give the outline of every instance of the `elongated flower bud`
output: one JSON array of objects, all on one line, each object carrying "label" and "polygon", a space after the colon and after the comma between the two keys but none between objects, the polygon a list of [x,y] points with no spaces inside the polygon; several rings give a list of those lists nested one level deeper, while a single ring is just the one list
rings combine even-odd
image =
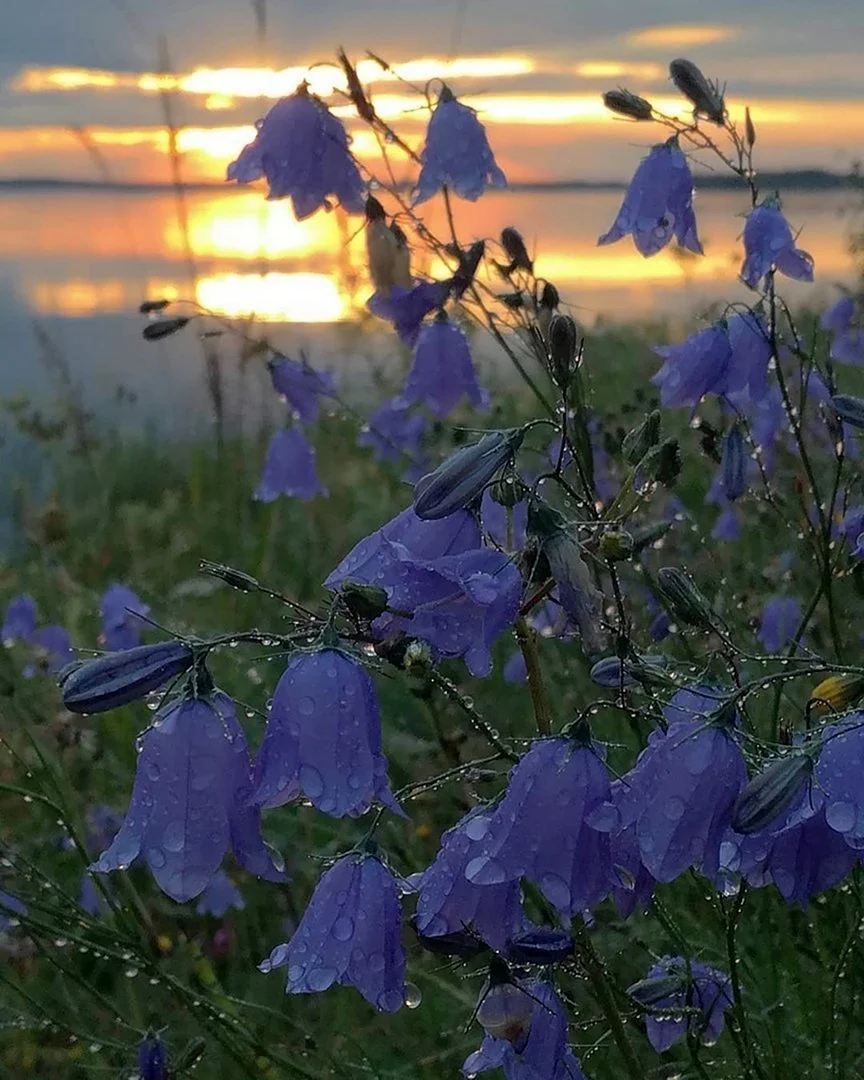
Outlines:
[{"label": "elongated flower bud", "polygon": [[211,576],[218,578],[233,588],[243,592],[253,592],[260,588],[259,582],[249,574],[226,565],[211,562],[203,559],[200,565],[201,571]]},{"label": "elongated flower bud", "polygon": [[671,436],[658,445],[652,446],[640,462],[639,475],[641,482],[657,481],[668,487],[673,487],[683,467],[678,440]]},{"label": "elongated flower bud", "polygon": [[159,298],[161,299],[147,300],[142,302],[139,306],[139,312],[142,314],[151,314],[163,311],[168,307],[171,302],[169,299]]},{"label": "elongated flower bud", "polygon": [[544,286],[540,296],[536,317],[536,324],[544,340],[547,341],[552,320],[560,304],[560,296],[555,286],[548,282]]},{"label": "elongated flower bud", "polygon": [[502,230],[500,239],[502,246],[510,261],[509,271],[512,272],[517,269],[521,269],[530,273],[533,272],[533,263],[528,253],[527,248],[521,235],[514,227],[508,226]]},{"label": "elongated flower bud", "polygon": [[746,448],[743,434],[739,425],[735,424],[727,433],[724,439],[721,463],[724,493],[730,501],[735,501],[744,494],[746,482]]},{"label": "elongated flower bud", "polygon": [[656,684],[665,685],[669,680],[662,672],[666,662],[663,656],[646,655],[635,659],[622,659],[616,656],[605,657],[593,665],[588,675],[595,684],[608,689],[626,688],[638,684]]},{"label": "elongated flower bud", "polygon": [[752,149],[756,141],[756,133],[755,126],[752,119],[749,107],[745,107],[745,140],[748,147]]},{"label": "elongated flower bud", "polygon": [[384,209],[381,203],[371,195],[366,199],[366,242],[368,266],[370,277],[376,289],[386,293],[395,285],[409,289],[412,283],[410,275],[410,253],[404,233],[395,223],[388,226]]},{"label": "elongated flower bud", "polygon": [[146,340],[151,341],[159,340],[166,337],[174,334],[183,329],[191,320],[187,317],[178,316],[172,318],[160,319],[149,323],[142,329],[142,335]]},{"label": "elongated flower bud", "polygon": [[573,954],[575,947],[573,940],[565,931],[542,927],[538,927],[513,938],[507,943],[506,954],[508,958],[517,963],[548,965],[562,962]]},{"label": "elongated flower bud", "polygon": [[630,986],[627,992],[637,1001],[644,1006],[649,1008],[655,1006],[681,991],[686,985],[686,979],[683,975],[665,974],[644,979]]},{"label": "elongated flower bud", "polygon": [[626,462],[631,465],[635,466],[639,464],[647,453],[658,443],[661,429],[661,415],[658,410],[654,410],[644,418],[640,424],[625,435],[622,445],[622,453]]},{"label": "elongated flower bud", "polygon": [[503,431],[492,431],[485,435],[476,443],[460,448],[432,472],[423,477],[414,487],[414,511],[420,519],[431,520],[441,518],[466,507],[477,498],[499,470],[512,459],[524,436],[522,428]]},{"label": "elongated flower bud", "polygon": [[562,389],[566,389],[576,366],[579,343],[579,333],[574,319],[568,315],[555,315],[551,321],[548,334],[551,374],[557,385]]},{"label": "elongated flower bud", "polygon": [[61,672],[58,680],[64,705],[70,712],[84,714],[105,712],[143,697],[189,669],[194,661],[190,647],[178,640],[151,645],[146,645],[110,654]]},{"label": "elongated flower bud", "polygon": [[355,616],[367,620],[373,620],[383,613],[387,607],[388,599],[387,592],[379,586],[362,584],[348,580],[342,583],[340,590],[340,596],[346,606]]},{"label": "elongated flower bud", "polygon": [[451,297],[456,300],[460,299],[471,285],[485,253],[485,244],[482,239],[474,242],[467,251],[459,251],[459,265],[453,277],[451,285]]},{"label": "elongated flower bud", "polygon": [[713,630],[716,618],[709,603],[690,578],[677,567],[664,567],[659,570],[657,576],[657,585],[675,617],[687,624],[707,630]]},{"label": "elongated flower bud", "polygon": [[845,394],[836,394],[831,399],[834,408],[843,421],[857,428],[864,428],[864,399]]},{"label": "elongated flower bud", "polygon": [[864,677],[852,674],[830,675],[811,691],[807,707],[821,711],[839,710],[844,708],[858,700],[864,692]]},{"label": "elongated flower bud", "polygon": [[694,106],[695,114],[703,116],[719,126],[725,124],[726,112],[724,99],[718,84],[710,82],[694,62],[679,57],[670,63],[670,75],[676,87]]},{"label": "elongated flower bud", "polygon": [[757,832],[775,820],[784,810],[788,809],[813,771],[813,762],[811,756],[805,753],[795,753],[776,760],[749,782],[739,795],[733,807],[732,816],[732,828],[739,833],[746,834]]},{"label": "elongated flower bud", "polygon": [[413,915],[409,920],[411,926],[421,947],[430,953],[449,956],[457,956],[464,959],[469,959],[488,951],[488,946],[476,933],[472,933],[468,930],[457,930],[434,936],[429,936],[422,933],[417,929],[417,916]]},{"label": "elongated flower bud", "polygon": [[633,554],[637,555],[647,548],[656,544],[665,537],[674,525],[674,521],[666,520],[649,525],[636,528],[632,531],[633,541]]},{"label": "elongated flower bud", "polygon": [[604,92],[603,98],[604,104],[611,112],[639,121],[647,121],[653,119],[653,107],[647,100],[623,88],[618,88]]}]

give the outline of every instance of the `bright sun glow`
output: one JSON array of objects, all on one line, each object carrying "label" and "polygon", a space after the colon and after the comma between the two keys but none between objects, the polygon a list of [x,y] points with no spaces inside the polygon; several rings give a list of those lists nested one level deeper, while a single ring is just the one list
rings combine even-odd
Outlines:
[{"label": "bright sun glow", "polygon": [[349,315],[349,304],[333,277],[323,274],[270,272],[263,274],[233,273],[216,273],[203,277],[196,284],[196,299],[202,307],[230,318],[255,316],[258,320],[275,322],[331,323],[342,320]]},{"label": "bright sun glow", "polygon": [[629,45],[671,48],[685,48],[713,44],[733,40],[741,34],[740,28],[726,25],[672,25],[646,28],[626,35],[623,40]]}]

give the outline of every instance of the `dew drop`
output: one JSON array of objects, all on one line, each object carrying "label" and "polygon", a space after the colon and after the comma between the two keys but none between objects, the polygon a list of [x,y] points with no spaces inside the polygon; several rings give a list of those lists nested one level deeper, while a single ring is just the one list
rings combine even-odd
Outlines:
[{"label": "dew drop", "polygon": [[415,984],[408,982],[405,984],[404,1003],[408,1009],[416,1009],[421,1004],[422,998],[422,993],[419,987]]}]

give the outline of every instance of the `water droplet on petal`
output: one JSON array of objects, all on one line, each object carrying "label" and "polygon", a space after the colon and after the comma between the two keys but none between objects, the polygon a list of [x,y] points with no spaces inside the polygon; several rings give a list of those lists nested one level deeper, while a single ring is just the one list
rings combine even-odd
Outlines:
[{"label": "water droplet on petal", "polygon": [[345,942],[352,938],[354,931],[354,920],[347,916],[340,916],[334,923],[331,932],[334,938],[338,941]]}]

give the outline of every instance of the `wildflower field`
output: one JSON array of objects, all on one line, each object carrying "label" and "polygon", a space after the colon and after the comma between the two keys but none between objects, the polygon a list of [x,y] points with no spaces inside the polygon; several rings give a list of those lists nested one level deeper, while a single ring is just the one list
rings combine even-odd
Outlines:
[{"label": "wildflower field", "polygon": [[[291,200],[296,216],[345,211],[366,235],[374,317],[391,325],[406,364],[362,416],[324,363],[313,366],[255,332],[177,302],[141,305],[145,338],[245,336],[285,407],[285,423],[262,444],[229,436],[213,446],[128,441],[104,431],[52,457],[56,496],[41,508],[22,498],[22,547],[0,567],[4,612],[0,658],[0,1075],[62,1078],[440,1078],[499,1070],[510,1080],[864,1076],[862,977],[864,792],[864,664],[861,659],[864,505],[857,434],[864,424],[859,298],[838,293],[827,312],[790,312],[782,298],[782,280],[819,275],[775,194],[758,187],[758,117],[731,122],[719,87],[687,60],[673,60],[670,75],[693,114],[680,121],[623,89],[605,95],[611,111],[657,136],[600,243],[632,244],[648,259],[672,242],[701,254],[690,159],[702,155],[741,179],[741,275],[753,299],[721,310],[672,340],[659,329],[584,333],[550,282],[536,280],[524,239],[512,228],[493,238],[431,235],[421,216],[427,200],[475,200],[505,181],[478,117],[444,84],[426,88],[430,125],[418,154],[381,120],[343,52],[344,90],[388,154],[403,153],[417,166],[412,191],[359,173],[342,124],[305,84],[267,114],[227,176]],[[491,334],[517,378],[483,386],[471,354],[476,334]],[[432,280],[414,277],[411,253],[432,250],[448,271]]]}]

